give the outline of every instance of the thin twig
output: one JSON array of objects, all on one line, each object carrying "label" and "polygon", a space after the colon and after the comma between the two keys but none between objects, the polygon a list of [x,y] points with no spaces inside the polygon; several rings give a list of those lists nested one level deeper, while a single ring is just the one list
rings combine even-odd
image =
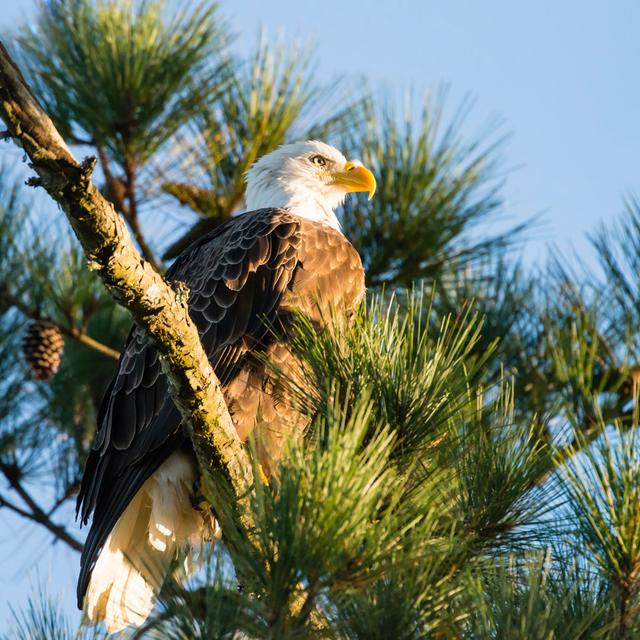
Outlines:
[{"label": "thin twig", "polygon": [[200,219],[178,239],[165,250],[163,257],[166,261],[176,257],[198,238],[202,236],[218,226],[235,213],[239,212],[244,202],[243,193],[232,197],[226,210],[223,214]]},{"label": "thin twig", "polygon": [[[147,242],[139,222],[137,207],[136,182],[136,172],[133,163],[128,161],[125,166],[125,181],[113,175],[109,159],[103,146],[97,145],[97,151],[101,167],[105,177],[107,195],[117,210],[126,220],[146,260],[152,264],[157,271],[162,272],[151,248]],[[124,200],[126,195],[128,205]],[[119,186],[123,187],[122,192]]]},{"label": "thin twig", "polygon": [[0,494],[0,508],[4,507],[8,509],[26,519],[33,520],[33,514],[15,505],[2,496]]},{"label": "thin twig", "polygon": [[60,506],[66,502],[73,494],[77,493],[80,487],[80,483],[81,482],[77,481],[69,485],[68,485],[62,496],[57,499],[56,501],[47,512],[47,516],[50,517],[58,510]]},{"label": "thin twig", "polygon": [[127,162],[125,166],[126,187],[128,204],[128,211],[123,213],[139,246],[144,257],[153,267],[157,272],[163,272],[158,263],[152,250],[148,244],[142,230],[139,220],[137,206],[136,183],[136,173],[135,168],[131,162]]},{"label": "thin twig", "polygon": [[302,592],[301,596],[305,597],[304,598],[302,605],[295,619],[294,626],[295,629],[301,631],[304,627],[306,623],[313,611],[319,583],[319,579],[313,579],[308,588]]},{"label": "thin twig", "polygon": [[113,359],[118,360],[120,356],[119,352],[96,340],[75,327],[66,327],[61,325],[57,325],[62,333],[72,338],[81,344],[85,345],[106,356]]},{"label": "thin twig", "polygon": [[64,527],[53,522],[20,482],[16,474],[4,463],[0,463],[0,469],[10,486],[18,495],[30,510],[30,513],[24,510],[11,503],[4,498],[0,498],[0,505],[6,507],[25,518],[29,519],[43,526],[53,534],[58,539],[64,542],[70,547],[75,550],[81,552],[83,548],[83,544],[70,535]]},{"label": "thin twig", "polygon": [[627,580],[618,585],[620,596],[618,635],[618,639],[623,640],[628,637],[630,623],[632,615],[632,611],[631,604],[634,593],[633,580]]},{"label": "thin twig", "polygon": [[[63,325],[49,318],[45,319],[54,325],[65,335],[86,346],[91,348],[104,355],[113,359],[118,360],[120,356],[119,352],[98,341],[91,337],[86,333],[76,327]],[[24,315],[32,319],[41,319],[40,314],[9,293],[5,293],[5,298],[10,305],[15,307]]]}]

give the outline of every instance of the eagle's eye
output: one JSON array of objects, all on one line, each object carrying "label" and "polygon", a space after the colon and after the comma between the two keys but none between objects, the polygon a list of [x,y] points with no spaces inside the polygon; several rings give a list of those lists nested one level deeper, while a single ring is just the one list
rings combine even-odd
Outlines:
[{"label": "eagle's eye", "polygon": [[321,167],[325,167],[328,163],[327,159],[320,155],[315,155],[310,158],[311,163],[316,164],[316,165]]}]

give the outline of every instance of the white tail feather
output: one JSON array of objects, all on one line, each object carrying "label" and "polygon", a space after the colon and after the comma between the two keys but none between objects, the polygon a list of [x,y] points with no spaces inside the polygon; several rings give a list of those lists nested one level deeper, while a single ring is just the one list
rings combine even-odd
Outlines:
[{"label": "white tail feather", "polygon": [[170,565],[179,550],[189,545],[195,546],[212,537],[212,521],[193,508],[191,494],[195,476],[194,464],[186,453],[179,451],[172,454],[145,483],[127,507],[107,539],[93,570],[85,598],[85,609],[88,617],[94,623],[104,620],[109,633],[114,633],[131,624],[140,625],[149,616]]}]

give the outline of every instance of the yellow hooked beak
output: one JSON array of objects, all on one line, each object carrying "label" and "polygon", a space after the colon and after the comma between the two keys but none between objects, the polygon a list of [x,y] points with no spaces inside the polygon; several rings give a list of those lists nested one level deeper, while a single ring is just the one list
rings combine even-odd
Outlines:
[{"label": "yellow hooked beak", "polygon": [[332,179],[330,184],[339,185],[344,188],[348,192],[367,192],[369,201],[372,198],[376,190],[376,181],[372,172],[364,166],[350,162],[346,162],[343,170],[329,173]]}]

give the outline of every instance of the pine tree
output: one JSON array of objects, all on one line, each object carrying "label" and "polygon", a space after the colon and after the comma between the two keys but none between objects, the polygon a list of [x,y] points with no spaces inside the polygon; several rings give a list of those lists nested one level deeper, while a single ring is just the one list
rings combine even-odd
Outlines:
[{"label": "pine tree", "polygon": [[[154,0],[53,0],[40,6],[36,21],[6,39],[19,65],[61,134],[80,151],[98,157],[100,188],[128,225],[144,257],[161,271],[189,242],[243,208],[243,174],[256,159],[287,140],[322,136],[363,160],[378,176],[380,189],[373,201],[350,200],[341,213],[342,226],[361,254],[367,270],[368,299],[350,326],[323,330],[298,317],[294,345],[304,372],[293,379],[275,368],[276,390],[311,419],[305,436],[291,442],[269,483],[257,472],[240,520],[252,527],[224,531],[224,541],[205,549],[200,570],[185,582],[179,561],[154,614],[135,637],[166,638],[497,638],[634,638],[640,635],[640,462],[637,443],[640,330],[640,205],[631,199],[618,223],[591,237],[601,269],[555,261],[535,272],[518,264],[516,247],[526,239],[527,223],[496,235],[483,234],[483,224],[508,212],[501,196],[500,137],[471,139],[461,134],[466,102],[456,111],[444,98],[426,99],[419,113],[401,117],[390,98],[351,89],[349,81],[322,87],[313,80],[313,55],[260,38],[253,57],[238,59],[221,12],[209,4],[188,4],[175,14]],[[69,510],[95,430],[96,412],[131,322],[91,269],[55,204],[32,193],[8,167],[13,154],[8,145],[0,178],[0,475],[0,506],[78,552],[83,542]],[[17,612],[6,638],[72,638],[77,634],[56,603],[41,592]],[[102,631],[82,628],[81,637],[103,637]]]}]

